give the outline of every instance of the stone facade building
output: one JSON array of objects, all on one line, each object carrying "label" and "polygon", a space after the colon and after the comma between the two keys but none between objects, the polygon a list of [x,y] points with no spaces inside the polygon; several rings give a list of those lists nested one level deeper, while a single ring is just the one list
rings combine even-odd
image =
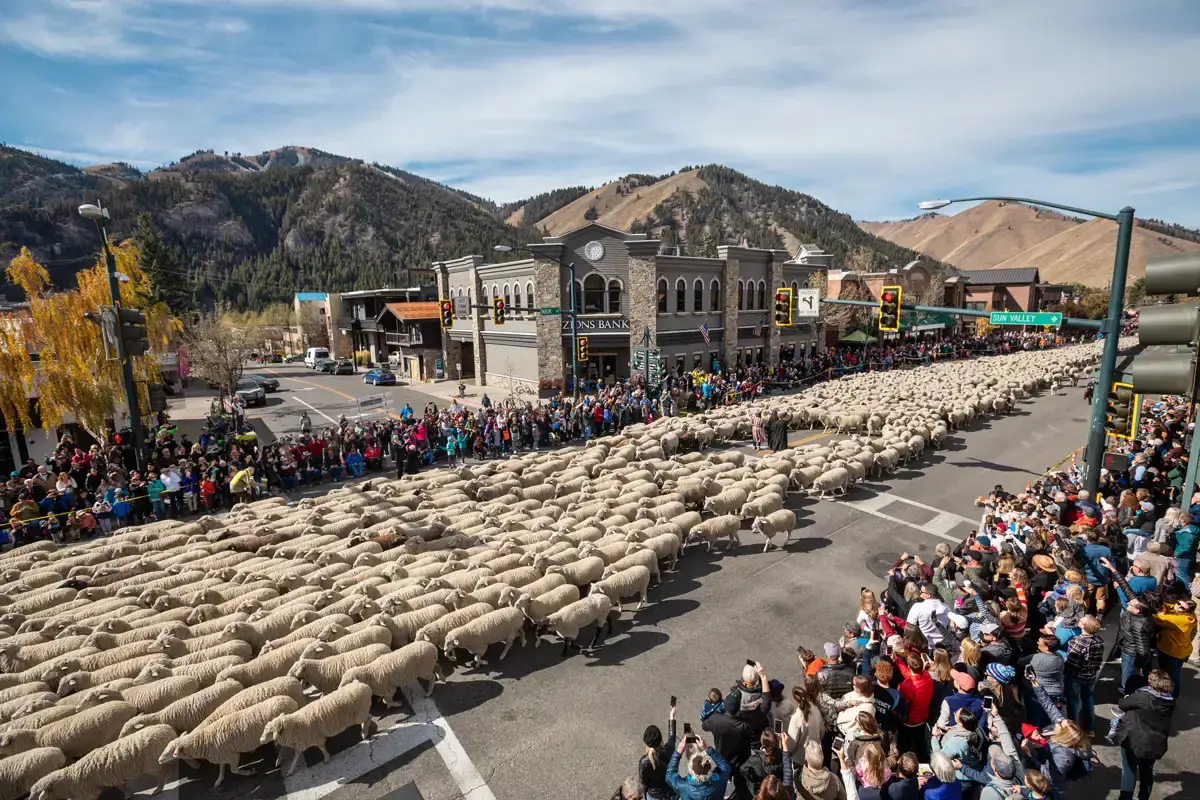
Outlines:
[{"label": "stone facade building", "polygon": [[[715,361],[724,366],[753,363],[774,363],[819,347],[815,327],[806,323],[784,328],[774,325],[774,292],[779,287],[803,288],[812,273],[828,269],[822,258],[791,259],[787,251],[733,246],[720,246],[717,259],[659,254],[660,242],[644,234],[630,233],[593,223],[528,246],[529,257],[489,264],[480,254],[434,264],[440,298],[463,299],[452,329],[441,332],[446,374],[452,379],[473,379],[477,385],[521,385],[547,394],[563,386],[572,369],[571,314],[572,291],[567,266],[574,263],[578,336],[587,336],[591,358],[577,367],[580,378],[610,382],[631,376],[633,354],[648,333],[652,347],[660,349],[664,370],[678,373],[698,367],[708,370]],[[489,307],[493,297],[504,297],[507,310],[505,326],[495,326]],[[709,340],[706,344],[700,329],[706,324]],[[541,313],[538,309],[561,309],[561,313]]]}]

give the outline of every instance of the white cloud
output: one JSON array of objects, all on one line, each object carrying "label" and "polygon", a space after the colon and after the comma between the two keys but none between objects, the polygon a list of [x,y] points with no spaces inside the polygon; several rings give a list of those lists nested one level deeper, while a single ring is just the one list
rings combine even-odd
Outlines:
[{"label": "white cloud", "polygon": [[[1140,213],[1200,225],[1200,189],[1194,183],[1200,139],[1153,142],[1155,130],[1200,108],[1200,39],[1193,26],[1158,21],[1197,18],[1193,0],[1164,0],[1155,16],[1117,0],[1030,1],[928,0],[907,4],[766,0],[341,0],[174,0],[149,6],[124,0],[58,0],[56,7],[84,17],[139,18],[138,33],[174,41],[174,27],[198,14],[202,29],[221,34],[261,13],[286,14],[297,40],[288,52],[265,50],[254,39],[187,41],[190,52],[162,57],[134,42],[129,52],[187,70],[194,81],[161,87],[148,99],[142,84],[125,84],[87,117],[113,129],[113,157],[161,162],[201,147],[253,152],[292,142],[391,164],[434,164],[421,172],[503,201],[568,184],[594,184],[627,172],[665,172],[688,163],[724,162],[761,179],[806,191],[858,217],[910,216],[916,199],[949,191],[1038,193],[1063,202],[1116,208],[1136,198]],[[307,53],[305,27],[317,24],[343,32],[372,30],[371,47],[332,66]],[[100,47],[89,36],[129,36],[67,23],[57,38],[46,28],[24,46],[47,55],[83,55]],[[1128,145],[1115,165],[1080,171],[1064,155],[1114,131],[1155,146]],[[456,13],[484,25],[485,33],[423,28],[408,13]],[[561,14],[587,19],[592,32],[557,40],[547,29]],[[40,134],[63,149],[83,149],[67,129]],[[422,36],[420,49],[410,49],[413,37],[388,36],[390,26]]]}]

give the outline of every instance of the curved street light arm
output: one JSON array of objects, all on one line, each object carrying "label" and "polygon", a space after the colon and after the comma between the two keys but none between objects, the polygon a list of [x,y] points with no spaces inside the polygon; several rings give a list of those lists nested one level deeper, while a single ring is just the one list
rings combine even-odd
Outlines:
[{"label": "curved street light arm", "polygon": [[991,200],[1022,203],[1050,208],[1071,213],[1075,213],[1118,222],[1118,215],[1087,209],[1064,205],[1034,199],[1018,197],[987,196],[985,197],[968,197],[951,199],[949,203],[985,201]]}]

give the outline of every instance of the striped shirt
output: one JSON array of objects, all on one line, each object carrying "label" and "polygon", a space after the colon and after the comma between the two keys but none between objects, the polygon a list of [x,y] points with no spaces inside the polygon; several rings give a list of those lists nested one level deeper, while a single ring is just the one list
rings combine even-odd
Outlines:
[{"label": "striped shirt", "polygon": [[1071,639],[1068,645],[1066,665],[1064,671],[1064,675],[1082,680],[1095,680],[1103,664],[1104,658],[1104,642],[1099,636],[1080,635]]}]

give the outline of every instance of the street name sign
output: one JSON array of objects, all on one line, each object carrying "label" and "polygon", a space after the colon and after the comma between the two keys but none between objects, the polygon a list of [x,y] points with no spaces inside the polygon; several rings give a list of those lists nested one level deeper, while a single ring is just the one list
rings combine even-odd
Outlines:
[{"label": "street name sign", "polygon": [[466,317],[470,315],[471,309],[470,299],[466,297],[454,297],[452,300],[453,312],[454,316],[462,317]]},{"label": "street name sign", "polygon": [[561,308],[555,307],[539,307],[539,314],[543,316],[557,316],[561,315]]},{"label": "street name sign", "polygon": [[795,306],[793,313],[794,318],[805,319],[816,319],[819,315],[820,294],[819,289],[801,288],[795,290],[794,302]]},{"label": "street name sign", "polygon": [[1024,313],[1020,312],[991,312],[989,321],[991,325],[1028,325],[1051,326],[1056,327],[1062,325],[1063,313],[1055,312]]}]

